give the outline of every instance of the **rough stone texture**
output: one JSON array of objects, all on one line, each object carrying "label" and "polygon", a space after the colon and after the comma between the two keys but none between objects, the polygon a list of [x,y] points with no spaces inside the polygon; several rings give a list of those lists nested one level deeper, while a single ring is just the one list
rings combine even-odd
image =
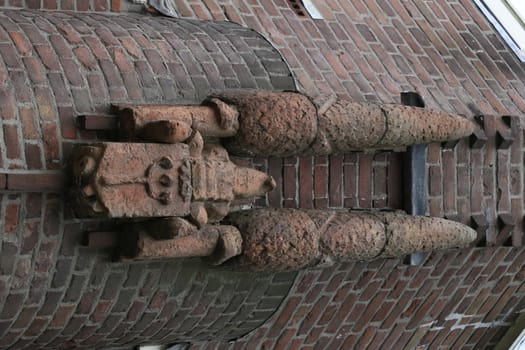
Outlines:
[{"label": "rough stone texture", "polygon": [[261,271],[281,271],[291,269],[299,269],[316,265],[331,265],[337,262],[366,261],[388,257],[401,257],[413,253],[467,246],[477,238],[476,232],[467,226],[443,219],[409,215],[399,212],[395,213],[323,210],[313,210],[281,209],[268,208],[230,214],[225,221],[238,228],[243,238],[242,254],[228,262],[229,267]]},{"label": "rough stone texture", "polygon": [[233,154],[241,156],[279,157],[309,154],[319,156],[348,153],[354,151],[366,151],[399,149],[413,144],[452,141],[470,136],[475,131],[475,123],[461,116],[412,107],[352,102],[347,96],[336,97],[316,108],[310,98],[297,93],[285,92],[279,93],[241,91],[219,97],[239,111],[239,131],[224,142],[226,148]]},{"label": "rough stone texture", "polygon": [[[189,172],[190,163],[189,147],[184,144],[142,144],[120,143],[105,143],[86,146],[82,146],[73,152],[72,164],[74,168],[81,168],[77,164],[92,163],[90,169],[79,173],[74,173],[77,197],[72,199],[80,204],[80,209],[87,206],[88,210],[79,210],[79,216],[92,216],[96,215],[117,218],[179,216],[189,216],[192,197],[191,187],[192,179],[191,175],[185,176],[181,168],[186,167]],[[101,158],[95,159],[85,155],[87,147],[88,151],[97,147]],[[162,178],[167,179],[169,183],[161,183]],[[184,188],[189,188],[189,194],[183,192]],[[233,199],[231,195],[227,200]]]},{"label": "rough stone texture", "polygon": [[[238,131],[238,113],[235,109],[230,107],[219,100],[207,100],[206,103],[210,106],[158,106],[154,105],[140,106],[115,106],[116,112],[119,118],[119,133],[121,138],[129,140],[137,139],[148,140],[154,142],[181,142],[187,139],[191,135],[184,133],[188,127],[198,131],[205,137],[225,137],[232,136]],[[173,134],[177,135],[177,131],[182,134],[172,141],[164,140],[160,140],[154,137],[163,129],[166,129],[166,126],[159,127],[159,131],[149,131],[144,129],[150,127],[153,122],[165,121],[173,123]]]},{"label": "rough stone texture", "polygon": [[440,218],[417,216],[408,216],[403,213],[376,213],[383,221],[385,226],[386,238],[387,243],[384,247],[381,256],[386,257],[399,257],[410,252],[424,252],[434,250],[446,249],[452,247],[464,247],[476,240],[477,234],[474,230],[467,226],[457,222]]},{"label": "rough stone texture", "polygon": [[386,132],[384,136],[375,147],[380,148],[384,147],[388,149],[406,145],[421,143],[442,142],[456,140],[470,136],[474,131],[476,126],[474,122],[458,115],[453,115],[446,113],[421,108],[396,105],[380,105],[383,113],[386,117]]},{"label": "rough stone texture", "polygon": [[319,130],[311,153],[318,155],[326,155],[368,150],[387,150],[400,149],[413,144],[423,144],[456,140],[470,136],[475,131],[475,124],[467,119],[460,116],[441,112],[418,108],[396,105],[363,104],[352,102],[346,98],[338,98],[319,117]]},{"label": "rough stone texture", "polygon": [[125,232],[122,232],[117,248],[120,252],[120,261],[135,260],[142,260],[160,258],[170,258],[174,259],[179,258],[204,257],[212,255],[216,248],[219,237],[219,227],[211,226],[207,226],[202,229],[194,232],[188,235],[180,235],[176,232],[174,238],[166,239],[156,239],[146,230],[137,230],[129,229]]},{"label": "rough stone texture", "polygon": [[270,155],[279,157],[299,154],[308,148],[314,139],[317,129],[317,121],[315,108],[308,98],[300,94],[291,92],[276,93],[254,92],[244,92],[240,91],[236,93],[218,95],[222,100],[236,107],[239,112],[239,130],[236,135],[223,142],[229,152],[236,155],[265,157]]},{"label": "rough stone texture", "polygon": [[[208,204],[222,203],[227,206],[235,199],[262,196],[275,187],[275,181],[269,176],[256,170],[237,166],[231,162],[226,151],[218,145],[205,147],[201,139],[196,143],[189,139],[188,144],[182,143],[165,144],[143,143],[102,143],[79,146],[74,150],[71,158],[73,182],[73,201],[78,204],[78,212],[80,216],[103,216],[112,218],[159,217],[177,216],[181,217],[190,216],[202,225],[209,221],[205,208]],[[222,217],[213,217],[217,222]]]},{"label": "rough stone texture", "polygon": [[260,210],[234,213],[226,218],[225,222],[238,228],[243,238],[242,255],[234,258],[226,263],[226,267],[251,269],[257,271],[277,271],[303,268],[315,264],[319,255],[319,231],[307,214],[301,211],[297,211],[274,209],[262,209]]},{"label": "rough stone texture", "polygon": [[373,149],[383,138],[387,130],[387,126],[386,117],[380,108],[367,108],[361,104],[355,103],[348,99],[336,99],[328,107],[324,113],[321,113],[319,120],[319,130],[315,142],[312,147],[313,151],[317,154],[326,155],[333,153],[346,153],[355,150],[359,148],[363,150],[368,149]]}]

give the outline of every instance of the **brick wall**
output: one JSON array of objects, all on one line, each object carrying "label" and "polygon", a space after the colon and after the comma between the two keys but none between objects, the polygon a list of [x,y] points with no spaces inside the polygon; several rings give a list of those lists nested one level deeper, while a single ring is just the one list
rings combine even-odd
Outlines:
[{"label": "brick wall", "polygon": [[205,268],[197,260],[148,263],[120,264],[110,262],[111,251],[85,248],[81,245],[84,231],[111,229],[111,222],[96,220],[78,220],[72,214],[65,194],[57,175],[64,169],[69,151],[75,143],[110,138],[112,134],[88,132],[77,129],[75,118],[82,113],[108,113],[110,102],[161,103],[199,103],[213,91],[229,88],[294,89],[294,82],[280,55],[267,41],[255,32],[231,23],[206,23],[195,21],[64,13],[20,11],[0,11],[0,174],[3,182],[0,191],[0,250],[0,349],[67,348],[98,348],[110,346],[129,348],[138,343],[237,338],[257,327],[271,316],[293,284],[296,273],[253,275]]},{"label": "brick wall", "polygon": [[39,10],[52,10],[75,11],[104,12],[119,12],[121,9],[121,4],[122,0],[0,0],[0,8],[19,8]]},{"label": "brick wall", "polygon": [[[490,349],[519,312],[523,312],[523,247],[523,239],[524,198],[523,193],[523,117],[525,113],[525,69],[471,1],[410,1],[340,0],[316,1],[326,20],[297,16],[287,1],[181,0],[177,2],[180,15],[192,18],[230,20],[255,29],[266,36],[286,59],[301,90],[314,96],[325,94],[347,94],[357,101],[397,102],[401,91],[418,91],[429,108],[473,116],[483,114],[480,137],[461,141],[456,145],[429,145],[428,156],[428,213],[460,221],[478,228],[480,246],[508,246],[490,250],[474,248],[462,252],[436,253],[420,267],[403,266],[401,261],[395,261],[339,266],[335,268],[301,273],[287,300],[276,315],[263,326],[229,348],[254,347],[272,349],[402,348],[439,349]],[[268,161],[269,172],[279,180],[280,188],[268,198],[273,206],[322,207],[355,207],[402,208],[400,185],[400,157],[395,154],[358,154],[325,158],[275,159]],[[200,346],[207,349],[226,348],[215,343]],[[518,119],[501,119],[502,115],[516,115]]]},{"label": "brick wall", "polygon": [[[183,17],[206,19],[228,19],[263,33],[286,60],[302,90],[312,95],[337,93],[350,95],[356,101],[396,102],[400,91],[413,90],[422,94],[428,107],[467,115],[484,114],[480,138],[445,147],[431,144],[428,153],[429,213],[450,218],[474,225],[479,230],[479,244],[499,246],[431,254],[422,266],[410,267],[395,259],[368,264],[349,264],[299,273],[287,297],[276,314],[261,327],[234,343],[216,342],[196,343],[195,348],[339,348],[381,348],[389,345],[437,349],[489,349],[524,308],[523,220],[523,124],[500,116],[515,115],[521,118],[525,112],[525,70],[470,1],[421,1],[328,0],[323,8],[326,21],[297,17],[286,1],[177,0],[178,10]],[[15,295],[9,302],[20,300],[39,300],[37,304],[27,304],[29,310],[14,315],[7,312],[1,324],[6,344],[52,339],[54,334],[35,334],[55,318],[50,309],[72,322],[67,338],[83,339],[104,334],[101,325],[119,322],[124,313],[104,313],[104,308],[116,299],[103,299],[96,316],[75,306],[75,311],[67,311],[71,304],[64,300],[38,314],[47,300],[59,300],[57,296],[44,296],[46,288],[52,288],[52,276],[65,276],[68,280],[59,292],[89,290],[87,276],[100,274],[94,268],[103,252],[89,252],[77,246],[80,229],[90,228],[90,222],[64,232],[68,218],[52,221],[61,202],[55,195],[3,194],[2,211],[7,241],[2,248],[2,262],[9,272],[2,276],[4,294]],[[279,181],[279,189],[259,204],[298,207],[355,207],[398,208],[402,206],[400,192],[400,156],[396,154],[355,154],[323,158],[256,159],[255,163],[272,174]],[[26,153],[22,146],[39,150],[41,164],[53,164],[54,156],[39,139],[48,121],[44,120],[32,127],[20,119],[33,120],[17,111],[16,118],[6,119],[5,144],[16,138],[19,147],[2,147],[2,162],[11,174],[26,166],[27,160],[15,157]],[[150,335],[142,328],[156,310],[148,297],[138,296],[138,301],[146,304],[137,326],[130,322],[124,328],[139,332],[142,340]],[[66,124],[53,120],[48,128],[58,130],[72,138],[95,136],[74,132],[71,119],[65,118]],[[5,59],[10,79],[26,82],[12,54]],[[58,244],[75,246],[76,251],[53,248],[52,232],[58,232]],[[147,19],[146,32],[150,35],[156,27],[158,19]],[[149,267],[136,273],[142,284],[149,271]],[[68,136],[59,135],[60,145],[67,145]],[[35,269],[45,271],[48,266],[53,273],[34,274]],[[15,48],[9,35],[2,43]],[[43,253],[29,253],[29,247],[38,247]],[[162,92],[158,75],[154,91]],[[102,98],[105,102],[110,93],[106,85]],[[46,31],[45,22],[38,22],[39,31]],[[273,87],[286,76],[277,74]],[[119,32],[107,24],[113,34],[121,40]],[[104,270],[103,286],[111,270]],[[198,304],[195,313],[207,312]],[[46,67],[46,75],[59,72]],[[30,55],[40,60],[40,51]],[[105,72],[95,70],[102,80]],[[239,299],[231,305],[243,305]],[[63,325],[57,320],[55,330]]]}]

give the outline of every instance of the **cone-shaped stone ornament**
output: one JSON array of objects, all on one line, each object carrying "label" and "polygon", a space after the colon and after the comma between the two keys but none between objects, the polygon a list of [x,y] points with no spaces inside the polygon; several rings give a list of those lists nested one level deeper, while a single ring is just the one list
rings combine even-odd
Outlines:
[{"label": "cone-shaped stone ornament", "polygon": [[411,216],[401,212],[380,212],[362,211],[278,209],[267,208],[255,210],[233,213],[226,218],[226,222],[238,228],[243,238],[242,254],[230,260],[229,264],[239,268],[258,271],[277,271],[299,269],[320,264],[327,264],[343,261],[368,261],[380,258],[401,257],[407,254],[432,250],[466,246],[476,239],[476,232],[465,225],[444,219],[418,216]]}]

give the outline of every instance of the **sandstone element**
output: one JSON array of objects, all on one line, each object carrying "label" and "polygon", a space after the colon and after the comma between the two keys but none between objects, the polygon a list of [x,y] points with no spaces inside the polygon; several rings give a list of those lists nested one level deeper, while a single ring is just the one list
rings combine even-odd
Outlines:
[{"label": "sandstone element", "polygon": [[344,97],[330,99],[318,108],[304,95],[291,92],[263,92],[242,91],[233,93],[227,93],[217,97],[239,111],[239,128],[236,134],[223,141],[224,145],[231,154],[243,156],[276,156],[280,157],[305,154],[324,155],[357,151],[396,150],[412,144],[447,141],[469,136],[475,129],[474,123],[461,116],[413,107],[386,104],[378,105],[367,103],[355,103]]},{"label": "sandstone element", "polygon": [[416,252],[464,246],[476,239],[475,231],[461,224],[443,219],[407,215],[399,212],[375,212],[332,210],[271,209],[267,208],[230,214],[226,219],[227,223],[237,227],[243,238],[243,253],[230,261],[231,266],[259,271],[276,271],[303,268],[320,264],[328,264],[340,261],[371,260],[380,258],[397,257]]},{"label": "sandstone element", "polygon": [[121,137],[126,140],[141,140],[155,143],[103,143],[79,146],[73,151],[72,164],[77,212],[82,215],[98,215],[117,218],[163,217],[146,223],[130,223],[121,230],[122,259],[149,259],[163,257],[206,257],[211,264],[221,264],[226,261],[234,265],[261,271],[279,271],[349,260],[369,260],[467,244],[477,236],[474,231],[460,224],[441,219],[408,216],[400,213],[365,212],[326,210],[263,209],[231,214],[225,222],[231,225],[208,225],[221,222],[228,214],[232,200],[264,195],[277,185],[272,177],[253,169],[239,167],[230,161],[228,152],[213,139],[221,137],[227,150],[237,155],[260,156],[285,156],[303,154],[327,155],[346,152],[396,149],[416,143],[451,140],[470,135],[475,125],[463,117],[405,106],[362,104],[333,96],[318,107],[305,95],[292,92],[235,91],[207,98],[201,106],[114,105],[114,110],[119,119]]},{"label": "sandstone element", "polygon": [[473,133],[476,127],[473,121],[457,115],[415,107],[389,104],[379,106],[387,117],[387,131],[382,139],[375,148],[387,149],[421,143],[441,142],[460,139],[460,138],[467,137]]},{"label": "sandstone element", "polygon": [[79,146],[73,151],[72,162],[74,182],[73,189],[77,206],[77,213],[83,216],[103,215],[109,217],[167,217],[171,216],[188,217],[200,227],[207,223],[220,221],[228,212],[229,203],[237,198],[263,195],[275,186],[275,181],[270,176],[252,169],[240,168],[230,161],[227,152],[219,145],[203,145],[200,137],[194,137],[187,143],[162,144],[140,143],[103,143]]},{"label": "sandstone element", "polygon": [[280,92],[241,91],[217,96],[223,101],[235,107],[239,112],[239,130],[233,137],[226,139],[223,143],[230,154],[250,156],[286,156],[299,154],[304,152],[314,140],[317,129],[317,121],[315,107],[307,97],[301,94],[292,92]]},{"label": "sandstone element", "polygon": [[208,98],[202,106],[180,105],[113,105],[113,110],[119,118],[119,132],[123,140],[132,140],[141,139],[146,141],[171,143],[182,142],[189,138],[193,129],[206,137],[227,137],[235,135],[238,129],[238,112],[234,107],[214,98]]},{"label": "sandstone element", "polygon": [[181,218],[174,217],[157,219],[141,222],[129,223],[121,226],[119,236],[116,259],[120,261],[166,258],[177,258],[206,257],[209,263],[219,264],[241,253],[242,239],[238,230],[234,226],[218,225],[206,225],[199,229],[198,227]]}]

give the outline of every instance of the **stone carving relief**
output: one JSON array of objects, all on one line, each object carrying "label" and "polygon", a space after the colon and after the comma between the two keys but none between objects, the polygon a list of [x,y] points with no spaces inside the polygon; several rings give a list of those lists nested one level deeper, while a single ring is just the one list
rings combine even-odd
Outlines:
[{"label": "stone carving relief", "polygon": [[260,271],[278,271],[348,260],[369,260],[468,244],[476,238],[476,232],[463,225],[442,219],[410,216],[403,213],[384,213],[369,211],[323,210],[258,209],[229,213],[232,203],[237,199],[261,196],[275,188],[275,182],[269,175],[253,169],[237,166],[230,160],[229,155],[258,156],[324,155],[357,151],[397,150],[413,144],[452,140],[468,136],[474,131],[474,124],[464,117],[406,106],[361,104],[342,98],[332,98],[318,105],[302,93],[239,91],[210,97],[199,106],[115,105],[114,112],[119,118],[120,143],[107,142],[77,146],[72,155],[73,197],[78,215],[129,219],[120,228],[117,259],[121,261],[161,258],[203,257],[210,263]]}]

